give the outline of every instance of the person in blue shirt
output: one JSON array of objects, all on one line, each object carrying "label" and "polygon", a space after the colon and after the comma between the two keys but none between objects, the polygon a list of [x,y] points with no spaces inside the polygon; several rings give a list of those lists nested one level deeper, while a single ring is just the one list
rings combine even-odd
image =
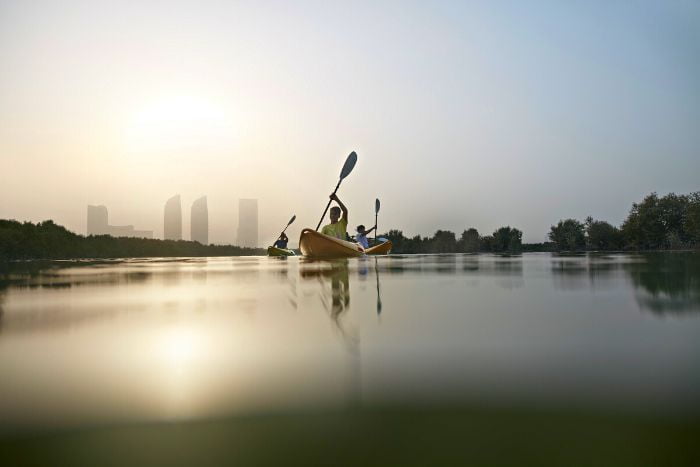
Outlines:
[{"label": "person in blue shirt", "polygon": [[376,225],[368,230],[365,230],[365,225],[358,225],[357,228],[356,242],[360,244],[365,249],[369,247],[369,242],[367,236],[371,232],[376,229]]},{"label": "person in blue shirt", "polygon": [[282,233],[278,239],[275,242],[273,246],[277,248],[283,249],[287,249],[288,239],[288,238],[285,233]]}]

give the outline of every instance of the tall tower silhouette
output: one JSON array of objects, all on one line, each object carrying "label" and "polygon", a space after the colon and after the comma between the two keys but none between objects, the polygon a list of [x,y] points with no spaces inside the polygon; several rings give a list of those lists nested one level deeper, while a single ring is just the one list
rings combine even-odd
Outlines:
[{"label": "tall tower silhouette", "polygon": [[108,220],[108,211],[105,205],[101,205],[97,206],[93,205],[87,205],[87,235],[103,235],[109,233]]},{"label": "tall tower silhouette", "polygon": [[191,209],[191,215],[190,219],[191,227],[191,240],[196,241],[204,245],[208,245],[208,214],[207,197],[203,196],[193,202]]},{"label": "tall tower silhouette", "polygon": [[180,195],[176,195],[166,201],[164,212],[164,239],[169,240],[182,240],[182,213],[181,208]]},{"label": "tall tower silhouette", "polygon": [[239,212],[238,235],[238,246],[247,247],[258,247],[258,199],[239,199]]}]

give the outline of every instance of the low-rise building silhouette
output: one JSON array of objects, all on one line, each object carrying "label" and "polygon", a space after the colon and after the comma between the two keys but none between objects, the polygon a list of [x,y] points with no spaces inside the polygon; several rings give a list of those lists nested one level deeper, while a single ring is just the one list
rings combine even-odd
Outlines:
[{"label": "low-rise building silhouette", "polygon": [[145,230],[136,230],[133,225],[119,226],[111,226],[108,222],[108,211],[105,205],[87,205],[87,235],[110,235],[116,237],[126,237],[149,238],[153,238],[153,231]]},{"label": "low-rise building silhouette", "polygon": [[181,208],[180,195],[178,194],[167,200],[164,210],[164,239],[169,240],[182,240],[182,213]]},{"label": "low-rise building silhouette", "polygon": [[191,209],[190,225],[191,229],[191,240],[196,241],[204,245],[208,245],[208,212],[207,197],[203,196],[193,202]]},{"label": "low-rise building silhouette", "polygon": [[238,246],[254,248],[258,246],[258,199],[239,199],[238,236]]}]

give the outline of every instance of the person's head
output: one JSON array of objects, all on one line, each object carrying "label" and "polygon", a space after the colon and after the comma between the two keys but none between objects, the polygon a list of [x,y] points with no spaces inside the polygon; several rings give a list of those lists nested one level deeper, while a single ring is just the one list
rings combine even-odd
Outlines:
[{"label": "person's head", "polygon": [[365,226],[363,225],[358,225],[356,229],[358,233],[363,234],[365,231]]},{"label": "person's head", "polygon": [[288,238],[284,232],[280,235],[279,239],[283,240],[287,240]]},{"label": "person's head", "polygon": [[330,219],[332,223],[337,223],[340,217],[341,211],[340,207],[336,206],[332,206],[330,210]]}]

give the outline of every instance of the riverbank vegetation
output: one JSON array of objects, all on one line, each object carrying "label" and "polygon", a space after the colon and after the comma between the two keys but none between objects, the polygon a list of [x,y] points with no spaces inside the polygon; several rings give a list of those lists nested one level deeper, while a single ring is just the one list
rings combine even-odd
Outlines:
[{"label": "riverbank vegetation", "polygon": [[619,228],[605,221],[595,220],[590,216],[583,222],[573,219],[560,220],[557,225],[551,226],[549,237],[557,250],[573,251],[592,250],[646,250],[691,249],[700,247],[700,191],[686,195],[677,195],[672,192],[660,198],[656,193],[651,193],[638,203],[634,203],[627,217]]},{"label": "riverbank vegetation", "polygon": [[466,229],[458,239],[452,231],[439,230],[431,237],[406,237],[401,230],[391,230],[383,235],[394,243],[393,253],[455,253],[488,252],[507,253],[511,252],[584,251],[636,251],[700,248],[700,191],[686,195],[677,195],[673,193],[660,197],[655,193],[651,193],[638,203],[634,203],[627,217],[619,228],[606,221],[597,220],[590,216],[583,221],[571,218],[560,220],[556,225],[552,225],[548,234],[549,242],[522,244],[522,231],[508,226],[499,228],[490,235],[481,236],[475,228]]},{"label": "riverbank vegetation", "polygon": [[[504,253],[562,251],[634,251],[700,248],[700,191],[684,195],[669,194],[661,197],[652,192],[640,202],[633,204],[628,216],[619,227],[605,221],[589,217],[582,221],[571,218],[561,220],[550,228],[549,242],[522,244],[522,230],[509,226],[500,227],[489,235],[481,235],[476,228],[465,229],[459,236],[448,230],[437,230],[432,237],[415,236],[407,238],[401,230],[392,230],[379,236],[392,240],[394,253],[404,254],[421,253],[466,253],[485,252]],[[264,249],[246,248],[229,245],[203,245],[197,242],[131,238],[117,238],[106,235],[84,236],[73,233],[49,220],[35,224],[10,220],[0,220],[0,259],[58,259],[91,258],[205,256],[264,255]]]},{"label": "riverbank vegetation", "polygon": [[135,238],[113,237],[108,235],[86,236],[75,234],[49,220],[35,224],[30,222],[21,223],[13,220],[0,220],[0,259],[9,260],[42,259],[114,258],[135,257],[223,256],[258,255],[265,253],[263,249],[245,248],[228,245],[204,245],[197,242]]},{"label": "riverbank vegetation", "polygon": [[[522,238],[522,232],[516,228],[506,226],[498,229],[490,235],[482,236],[474,227],[464,231],[458,239],[453,231],[439,230],[431,237],[423,237],[419,235],[412,237],[405,237],[401,230],[391,230],[382,236],[392,241],[393,245],[392,251],[396,253],[452,253],[461,252],[465,253],[478,252],[497,252],[502,253],[523,251]],[[546,248],[543,244],[537,245]]]}]

